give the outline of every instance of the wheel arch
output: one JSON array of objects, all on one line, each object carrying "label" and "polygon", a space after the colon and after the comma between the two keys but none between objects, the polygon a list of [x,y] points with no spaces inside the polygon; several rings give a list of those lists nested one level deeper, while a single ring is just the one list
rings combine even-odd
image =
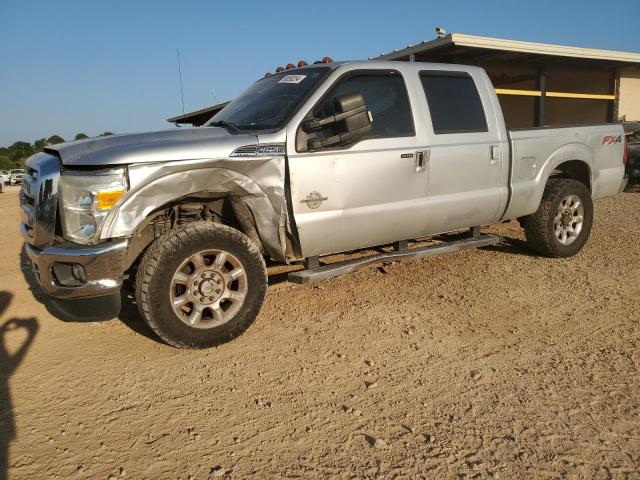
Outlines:
[{"label": "wheel arch", "polygon": [[161,235],[188,223],[192,223],[197,221],[208,220],[235,228],[251,239],[257,246],[263,255],[268,255],[257,229],[255,219],[251,211],[243,201],[237,197],[230,195],[212,197],[208,196],[208,192],[194,192],[194,193],[169,202],[159,207],[145,218],[136,228],[131,236],[125,260],[125,265],[127,269],[137,262],[151,243]]},{"label": "wheel arch", "polygon": [[538,208],[550,178],[555,178],[559,177],[572,179],[582,182],[592,194],[595,181],[594,174],[594,155],[588,147],[581,143],[570,143],[564,145],[553,152],[543,161],[533,178],[512,183],[513,194],[509,205],[503,219],[519,218],[534,213]]},{"label": "wheel arch", "polygon": [[592,170],[590,165],[586,161],[577,159],[575,160],[568,160],[563,162],[556,166],[547,179],[547,183],[550,178],[557,177],[576,180],[584,184],[591,193],[592,191]]}]

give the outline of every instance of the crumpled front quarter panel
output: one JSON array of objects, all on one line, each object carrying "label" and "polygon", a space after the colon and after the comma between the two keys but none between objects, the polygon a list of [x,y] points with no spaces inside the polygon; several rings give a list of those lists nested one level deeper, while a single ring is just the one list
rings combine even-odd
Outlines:
[{"label": "crumpled front quarter panel", "polygon": [[131,236],[148,215],[163,206],[176,201],[183,197],[202,192],[233,196],[246,204],[251,211],[256,222],[256,228],[267,253],[276,260],[284,260],[286,252],[286,233],[288,226],[285,192],[285,157],[278,157],[204,160],[183,160],[174,162],[137,164],[129,166],[130,189],[106,218],[99,235],[101,239]]}]

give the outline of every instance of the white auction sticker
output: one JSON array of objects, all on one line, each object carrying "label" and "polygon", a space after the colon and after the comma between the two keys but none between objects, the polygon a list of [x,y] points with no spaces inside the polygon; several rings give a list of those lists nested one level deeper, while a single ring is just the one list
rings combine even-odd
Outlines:
[{"label": "white auction sticker", "polygon": [[307,77],[307,75],[285,75],[283,78],[278,81],[278,83],[288,83],[297,84],[299,83]]}]

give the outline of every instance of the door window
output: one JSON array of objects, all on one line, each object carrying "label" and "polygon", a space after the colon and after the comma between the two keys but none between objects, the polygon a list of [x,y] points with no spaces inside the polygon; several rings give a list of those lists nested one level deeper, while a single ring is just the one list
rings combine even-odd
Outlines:
[{"label": "door window", "polygon": [[396,72],[388,73],[378,73],[354,74],[340,80],[314,111],[314,117],[326,117],[335,114],[334,99],[339,96],[355,92],[361,93],[368,109],[372,113],[373,123],[373,129],[368,138],[402,137],[415,135],[411,110],[406,88],[402,76]]},{"label": "door window", "polygon": [[485,112],[477,88],[471,76],[463,72],[421,72],[421,81],[427,100],[431,116],[434,133],[439,134],[483,132],[488,132]]}]

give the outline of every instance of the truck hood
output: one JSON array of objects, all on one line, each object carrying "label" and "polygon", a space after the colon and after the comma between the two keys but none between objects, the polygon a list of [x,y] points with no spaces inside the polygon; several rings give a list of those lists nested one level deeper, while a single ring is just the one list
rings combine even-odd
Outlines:
[{"label": "truck hood", "polygon": [[143,133],[106,136],[48,146],[44,151],[59,156],[64,166],[96,166],[123,165],[135,163],[163,162],[181,160],[226,158],[238,147],[259,143],[255,134],[231,134],[223,128],[209,127],[193,127]]}]

